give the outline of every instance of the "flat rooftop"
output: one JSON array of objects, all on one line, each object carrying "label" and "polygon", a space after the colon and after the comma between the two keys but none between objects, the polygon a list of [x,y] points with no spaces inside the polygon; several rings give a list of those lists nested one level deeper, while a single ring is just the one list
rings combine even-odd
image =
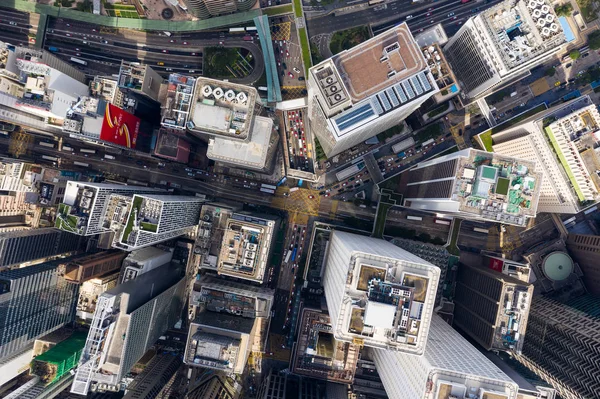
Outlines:
[{"label": "flat rooftop", "polygon": [[197,78],[196,87],[187,124],[187,129],[211,135],[226,137],[231,139],[246,140],[250,138],[250,131],[254,117],[254,108],[258,94],[255,88],[248,86],[206,78]]},{"label": "flat rooftop", "polygon": [[427,68],[424,58],[407,25],[403,23],[356,46],[333,57],[332,59],[352,99],[357,102],[412,76]]},{"label": "flat rooftop", "polygon": [[275,221],[238,213],[234,213],[227,221],[218,261],[218,273],[230,276],[257,282],[263,281],[270,249]]},{"label": "flat rooftop", "polygon": [[195,79],[188,76],[177,74],[170,74],[167,83],[167,92],[166,97],[162,106],[162,119],[161,123],[164,127],[179,129],[184,129],[190,112],[194,95]]},{"label": "flat rooftop", "polygon": [[209,143],[207,153],[207,157],[213,160],[241,166],[250,167],[256,169],[262,169],[266,166],[269,149],[273,132],[273,120],[269,118],[257,116],[254,120],[251,130],[251,140],[246,142],[237,140],[222,136],[213,138]]},{"label": "flat rooftop", "polygon": [[515,68],[566,42],[565,35],[556,15],[552,4],[546,0],[506,0],[482,12],[481,16],[491,38],[504,62],[510,69]]},{"label": "flat rooftop", "polygon": [[352,383],[360,351],[360,347],[351,343],[338,341],[334,338],[330,318],[327,314],[315,309],[303,309],[299,329],[297,345],[292,362],[292,373],[339,383]]},{"label": "flat rooftop", "polygon": [[[478,384],[474,386],[468,386],[458,382],[444,381],[440,380],[435,388],[435,399],[464,399],[468,398],[473,399],[509,399],[510,395],[506,392],[498,391],[481,386],[486,384]],[[469,382],[469,378],[465,381]]]}]

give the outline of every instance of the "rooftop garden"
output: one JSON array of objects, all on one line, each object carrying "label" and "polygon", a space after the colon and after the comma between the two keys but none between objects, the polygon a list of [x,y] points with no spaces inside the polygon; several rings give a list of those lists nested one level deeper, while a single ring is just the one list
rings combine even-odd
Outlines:
[{"label": "rooftop garden", "polygon": [[126,244],[135,222],[136,217],[139,213],[143,200],[143,198],[135,196],[133,202],[130,212],[129,217],[122,236],[121,242]]},{"label": "rooftop garden", "polygon": [[71,206],[64,204],[59,204],[58,210],[58,214],[55,223],[55,227],[66,231],[73,232],[77,232],[80,218],[77,216],[70,214],[71,210]]}]

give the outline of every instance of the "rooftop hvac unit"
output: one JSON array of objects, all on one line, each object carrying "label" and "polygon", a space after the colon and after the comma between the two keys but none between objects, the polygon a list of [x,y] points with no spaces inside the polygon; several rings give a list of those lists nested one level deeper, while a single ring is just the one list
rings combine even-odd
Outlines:
[{"label": "rooftop hvac unit", "polygon": [[339,101],[342,99],[342,95],[341,94],[337,94],[333,96],[334,100]]},{"label": "rooftop hvac unit", "polygon": [[202,94],[206,97],[210,96],[213,92],[213,90],[211,86],[209,85],[205,85],[202,89]]},{"label": "rooftop hvac unit", "polygon": [[218,100],[222,98],[224,94],[223,89],[219,87],[218,87],[213,90],[213,94],[214,98]]},{"label": "rooftop hvac unit", "polygon": [[236,98],[239,103],[246,103],[248,98],[246,94],[247,93],[241,92],[237,94]]},{"label": "rooftop hvac unit", "polygon": [[552,23],[549,27],[549,29],[553,32],[558,32],[558,25],[556,23]]},{"label": "rooftop hvac unit", "polygon": [[333,84],[334,82],[334,81],[333,77],[329,76],[331,77],[327,77],[325,80],[326,83],[329,84]]},{"label": "rooftop hvac unit", "polygon": [[330,92],[333,93],[334,93],[338,91],[338,88],[335,84],[333,87],[332,85],[329,89]]},{"label": "rooftop hvac unit", "polygon": [[231,102],[234,98],[235,100],[235,92],[232,90],[227,90],[224,94],[224,98],[227,102]]},{"label": "rooftop hvac unit", "polygon": [[546,14],[545,18],[548,23],[552,23],[554,20],[554,15],[550,14]]},{"label": "rooftop hvac unit", "polygon": [[542,36],[549,36],[551,31],[550,30],[548,27],[543,27],[541,32]]},{"label": "rooftop hvac unit", "polygon": [[534,0],[530,0],[527,5],[527,7],[531,9],[535,9],[537,6],[537,2]]},{"label": "rooftop hvac unit", "polygon": [[546,24],[546,23],[545,19],[541,18],[537,20],[536,24],[541,28],[543,28]]},{"label": "rooftop hvac unit", "polygon": [[536,18],[540,18],[542,14],[542,12],[538,9],[534,9],[533,13],[532,11],[532,16]]},{"label": "rooftop hvac unit", "polygon": [[546,14],[550,11],[550,7],[546,4],[543,4],[541,8],[542,12],[545,14]]}]

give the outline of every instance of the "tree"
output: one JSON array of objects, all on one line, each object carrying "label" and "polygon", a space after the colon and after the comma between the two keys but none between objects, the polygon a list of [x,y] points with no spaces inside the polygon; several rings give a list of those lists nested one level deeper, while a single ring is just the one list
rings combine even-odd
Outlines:
[{"label": "tree", "polygon": [[596,30],[592,32],[592,33],[588,35],[588,44],[590,48],[590,49],[595,50],[600,49],[600,30]]},{"label": "tree", "polygon": [[546,69],[545,74],[547,76],[551,77],[555,75],[556,71],[554,67],[553,67]]},{"label": "tree", "polygon": [[581,54],[580,54],[579,50],[572,50],[569,55],[572,60],[576,60],[580,58]]},{"label": "tree", "polygon": [[566,4],[555,6],[555,11],[558,16],[570,16],[573,10],[571,3],[566,3]]}]

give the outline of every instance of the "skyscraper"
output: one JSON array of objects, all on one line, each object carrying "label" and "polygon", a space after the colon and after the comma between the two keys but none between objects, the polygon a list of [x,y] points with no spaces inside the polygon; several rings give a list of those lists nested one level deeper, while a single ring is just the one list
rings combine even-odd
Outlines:
[{"label": "skyscraper", "polygon": [[155,399],[166,387],[173,376],[178,370],[182,364],[181,358],[177,355],[164,353],[159,353],[153,357],[140,374],[128,385],[126,394],[122,399]]},{"label": "skyscraper", "polygon": [[400,248],[382,239],[377,239],[334,230],[330,239],[323,279],[323,284],[334,337],[339,341],[352,342],[372,347],[420,355],[424,352],[431,320],[440,272],[439,268]]},{"label": "skyscraper", "polygon": [[404,23],[328,59],[311,68],[307,77],[309,125],[327,156],[330,157],[350,148],[398,124],[428,99],[439,91],[430,71],[424,56],[407,25]]},{"label": "skyscraper", "polygon": [[74,234],[67,233],[54,228],[43,228],[39,229],[14,231],[0,233],[0,267],[6,267],[11,266],[77,251],[80,246],[80,237]]},{"label": "skyscraper", "polygon": [[568,250],[579,266],[582,270],[583,274],[583,281],[589,292],[600,297],[600,236],[580,234],[568,234],[568,235],[566,243]]},{"label": "skyscraper", "polygon": [[77,298],[78,286],[67,282],[59,273],[58,267],[59,261],[53,261],[14,270],[7,270],[0,272],[0,359],[4,359],[22,350],[38,338],[60,328],[74,319]]},{"label": "skyscraper", "polygon": [[489,268],[484,259],[480,259],[481,262],[462,262],[458,267],[454,301],[455,307],[453,323],[472,338],[486,350],[501,350],[520,353],[522,347],[527,325],[529,310],[534,289],[533,285]]},{"label": "skyscraper", "polygon": [[534,161],[543,174],[538,207],[538,212],[560,213],[576,213],[581,209],[582,203],[600,198],[598,190],[591,176],[597,167],[592,163],[588,163],[582,154],[585,150],[583,143],[586,136],[591,137],[600,125],[600,114],[589,96],[583,96],[565,104],[561,104],[532,116],[518,123],[496,133],[492,137],[492,145],[494,153]]},{"label": "skyscraper", "polygon": [[410,208],[453,215],[474,219],[485,220],[520,226],[525,226],[530,218],[535,218],[542,179],[542,174],[535,163],[522,159],[471,149],[466,149],[461,151],[419,163],[402,177],[399,189],[403,194],[403,205]]},{"label": "skyscraper", "polygon": [[389,398],[416,399],[440,399],[453,397],[480,399],[517,399],[518,385],[442,319],[435,314],[432,318],[427,345],[423,356],[416,356],[401,352],[378,349],[372,349],[374,361]]},{"label": "skyscraper", "polygon": [[71,392],[86,395],[93,380],[115,388],[133,366],[167,329],[173,327],[181,315],[184,300],[183,296],[186,284],[183,268],[170,264],[166,264],[105,292],[99,297],[84,350],[82,354],[72,387]]},{"label": "skyscraper", "polygon": [[[149,193],[164,192],[163,190],[145,187],[114,184],[69,181],[66,188],[63,203],[59,205],[55,227],[69,232],[81,235],[94,235],[108,231],[108,228],[102,226],[111,195],[120,195],[129,197],[136,193],[141,194]],[[114,209],[112,214],[106,215],[109,218],[113,218],[118,212]]]},{"label": "skyscraper", "polygon": [[600,375],[597,371],[600,357],[600,315],[598,311],[598,299],[592,296],[582,297],[570,306],[543,296],[536,296],[533,300],[529,318],[528,327],[522,353],[517,359],[535,373],[554,387],[563,399],[578,399],[597,398],[600,391]]},{"label": "skyscraper", "polygon": [[256,4],[256,0],[245,0],[233,2],[222,0],[184,0],[184,2],[187,6],[191,14],[199,18],[204,19],[225,14],[229,14],[237,12],[246,11],[250,10]]},{"label": "skyscraper", "polygon": [[444,51],[461,85],[464,89],[463,94],[469,98],[475,98],[490,92],[503,83],[525,74],[531,69],[555,55],[567,41],[551,3],[546,0],[525,1],[521,0],[506,0],[467,20],[444,47]]}]

